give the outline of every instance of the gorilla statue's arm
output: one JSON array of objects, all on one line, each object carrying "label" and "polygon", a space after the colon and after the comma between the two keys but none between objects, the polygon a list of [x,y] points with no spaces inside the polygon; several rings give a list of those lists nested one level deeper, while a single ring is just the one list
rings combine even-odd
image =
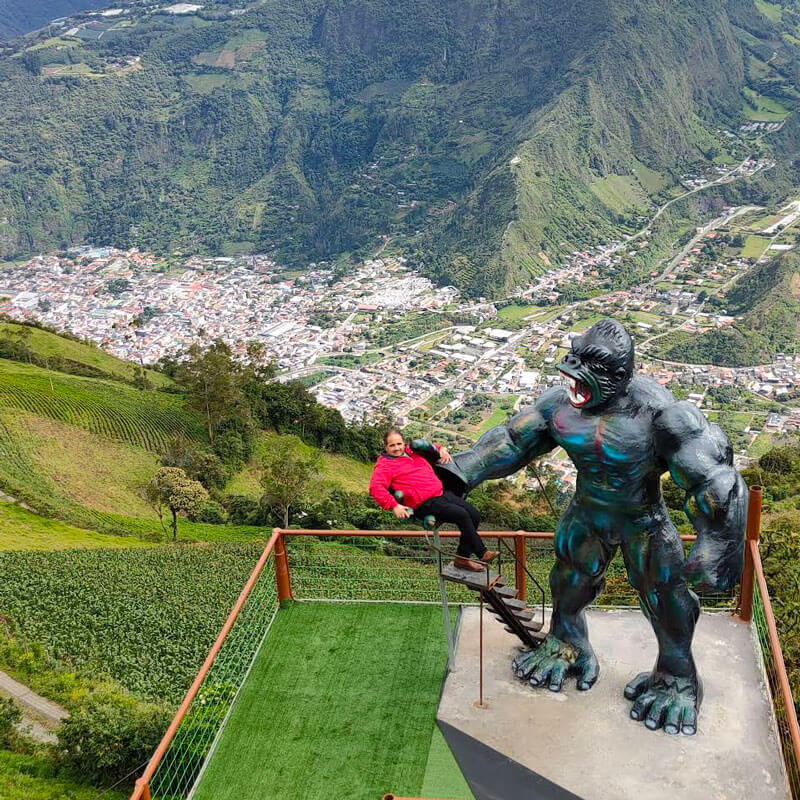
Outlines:
[{"label": "gorilla statue's arm", "polygon": [[709,423],[696,407],[686,402],[677,402],[662,410],[654,419],[656,454],[669,470],[671,477],[687,494],[684,508],[698,535],[685,568],[686,577],[700,591],[731,589],[739,580],[742,568],[747,493],[744,481],[733,466],[732,447],[726,435],[717,425]]},{"label": "gorilla statue's arm", "polygon": [[452,462],[446,465],[437,465],[440,472],[445,470],[460,481],[458,487],[465,493],[486,480],[505,477],[514,473],[538,456],[554,449],[557,445],[549,434],[550,419],[554,410],[561,404],[567,404],[566,393],[563,387],[557,387],[542,394],[535,404],[516,414],[507,424],[496,426],[480,437],[473,447],[453,456]]}]

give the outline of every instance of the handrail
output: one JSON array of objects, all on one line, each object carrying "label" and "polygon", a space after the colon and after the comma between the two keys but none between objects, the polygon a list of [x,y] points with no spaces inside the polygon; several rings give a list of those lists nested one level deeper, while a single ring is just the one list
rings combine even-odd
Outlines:
[{"label": "handrail", "polygon": [[[286,537],[302,537],[311,536],[323,538],[328,537],[373,537],[396,538],[425,538],[427,531],[409,529],[375,530],[340,529],[279,529],[279,533]],[[555,535],[553,531],[538,532],[520,531],[489,531],[479,530],[480,536],[492,538],[553,539]],[[446,538],[458,538],[460,535],[459,531],[448,531],[440,530],[440,536]],[[697,538],[696,534],[680,535],[682,541],[695,541]]]},{"label": "handrail", "polygon": [[[500,547],[505,547],[509,551],[517,569],[521,568],[527,576],[535,585],[541,595],[541,601],[542,617],[541,622],[543,627],[545,620],[544,610],[545,600],[545,592],[544,588],[532,573],[528,569],[523,559],[521,562],[516,553],[503,539],[499,539]],[[527,597],[520,597],[520,599],[527,603]]]},{"label": "handrail", "polygon": [[228,616],[217,638],[168,728],[141,776],[136,782],[130,800],[151,800],[150,783],[156,770],[210,669],[231,629],[236,621],[253,587],[269,557],[280,535],[280,530],[275,530],[267,543],[263,552]]},{"label": "handrail", "polygon": [[767,630],[770,648],[774,662],[777,679],[786,712],[786,720],[797,764],[800,765],[800,727],[783,655],[767,584],[763,569],[757,540],[747,540],[747,546],[750,551]]}]

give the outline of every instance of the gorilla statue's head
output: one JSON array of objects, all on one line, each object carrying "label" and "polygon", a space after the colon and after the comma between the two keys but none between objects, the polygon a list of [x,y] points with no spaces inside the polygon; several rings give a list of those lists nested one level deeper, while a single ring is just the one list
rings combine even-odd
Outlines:
[{"label": "gorilla statue's head", "polygon": [[607,318],[597,323],[584,333],[572,340],[571,350],[557,367],[569,380],[569,400],[575,408],[594,408],[602,406],[625,389],[633,376],[634,364],[634,345],[631,337],[625,328],[614,320]]}]

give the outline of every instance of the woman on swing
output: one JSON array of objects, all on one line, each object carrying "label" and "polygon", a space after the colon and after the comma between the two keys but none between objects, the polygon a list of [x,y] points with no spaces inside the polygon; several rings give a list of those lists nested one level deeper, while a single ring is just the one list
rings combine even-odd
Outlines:
[{"label": "woman on swing", "polygon": [[[458,527],[461,533],[454,563],[456,567],[473,571],[482,571],[486,565],[498,556],[498,552],[487,549],[477,531],[480,518],[478,510],[464,499],[449,491],[445,492],[428,459],[418,451],[435,449],[442,464],[450,463],[451,456],[445,447],[425,442],[424,448],[413,449],[406,445],[402,432],[396,428],[390,428],[384,436],[384,451],[379,455],[372,473],[369,490],[371,495],[381,508],[392,511],[399,520],[413,516],[421,519],[431,514],[440,522],[452,523]],[[403,504],[399,503],[391,493],[398,490],[403,492]],[[470,559],[473,554],[478,557],[480,564]]]}]

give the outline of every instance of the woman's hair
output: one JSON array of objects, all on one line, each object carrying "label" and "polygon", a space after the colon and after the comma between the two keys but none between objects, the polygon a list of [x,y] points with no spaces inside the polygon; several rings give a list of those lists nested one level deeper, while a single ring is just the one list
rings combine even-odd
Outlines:
[{"label": "woman's hair", "polygon": [[393,434],[397,434],[404,438],[401,430],[396,427],[392,427],[385,432],[383,440],[386,446],[389,437]]}]

